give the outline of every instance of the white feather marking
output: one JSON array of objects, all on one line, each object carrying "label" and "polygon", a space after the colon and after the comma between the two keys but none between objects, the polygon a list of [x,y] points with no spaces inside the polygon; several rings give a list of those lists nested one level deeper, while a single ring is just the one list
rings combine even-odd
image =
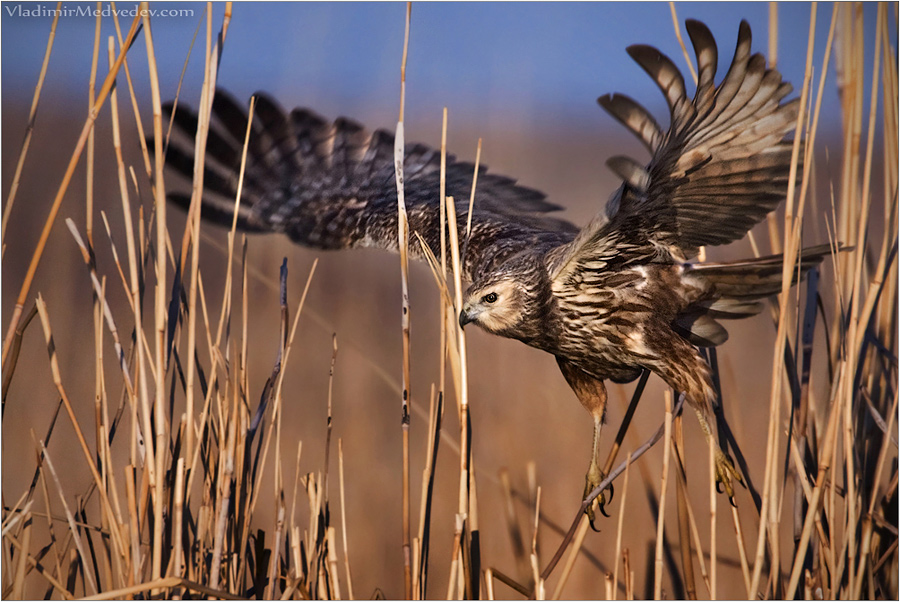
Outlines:
[{"label": "white feather marking", "polygon": [[641,279],[635,286],[635,290],[640,291],[644,289],[648,283],[647,272],[646,268],[643,266],[638,266],[633,269],[641,275]]},{"label": "white feather marking", "polygon": [[651,355],[650,351],[644,343],[643,329],[635,329],[627,334],[626,341],[626,347],[633,353],[643,355]]}]

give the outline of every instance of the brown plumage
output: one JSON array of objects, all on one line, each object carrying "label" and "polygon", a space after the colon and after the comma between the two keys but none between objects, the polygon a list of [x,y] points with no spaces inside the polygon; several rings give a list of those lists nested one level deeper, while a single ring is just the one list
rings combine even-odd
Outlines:
[{"label": "brown plumage", "polygon": [[[601,96],[598,103],[641,139],[652,155],[646,168],[628,157],[615,157],[607,163],[624,181],[602,212],[582,230],[545,214],[558,208],[546,202],[542,194],[497,175],[480,173],[463,270],[471,283],[460,311],[460,325],[472,322],[493,333],[518,340],[555,355],[565,378],[594,419],[596,437],[585,492],[602,480],[596,453],[606,405],[605,381],[630,382],[645,368],[657,373],[695,409],[707,437],[714,437],[714,391],[709,369],[694,346],[716,346],[728,338],[718,319],[750,317],[761,310],[760,300],[781,290],[781,256],[724,264],[689,264],[699,246],[724,244],[739,239],[784,199],[789,177],[791,142],[785,139],[797,117],[797,101],[782,102],[792,89],[760,54],[750,56],[750,28],[741,22],[734,60],[720,84],[714,84],[719,51],[706,25],[689,19],[686,26],[697,56],[699,81],[693,100],[686,96],[684,79],[672,62],[653,47],[632,45],[627,52],[660,85],[670,108],[670,128],[665,132],[642,106],[622,95]],[[286,114],[267,96],[258,96],[238,224],[245,230],[282,232],[298,243],[324,249],[375,247],[397,250],[397,224],[392,135],[382,130],[371,134],[345,118],[330,123],[301,108]],[[221,92],[213,102],[214,126],[208,140],[203,217],[230,225],[247,113]],[[405,194],[411,230],[419,233],[434,253],[439,253],[439,153],[423,145],[408,146],[405,161]],[[447,195],[468,199],[473,166],[447,158]],[[176,142],[168,150],[167,163],[187,176],[193,172],[192,148]],[[741,479],[721,449],[717,453],[717,477],[732,496],[732,479]],[[802,252],[801,274],[818,263],[829,249],[825,245]],[[191,137],[196,130],[196,116],[183,110],[174,115],[177,128]],[[456,208],[462,232],[467,209],[461,202]],[[189,199],[174,194],[172,200],[184,206]],[[414,243],[411,252],[423,255]]]}]

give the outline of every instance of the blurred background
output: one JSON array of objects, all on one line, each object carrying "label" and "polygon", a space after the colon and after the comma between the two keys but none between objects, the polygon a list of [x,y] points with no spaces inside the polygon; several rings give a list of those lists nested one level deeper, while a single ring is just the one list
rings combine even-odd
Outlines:
[{"label": "blurred background", "polygon": [[[674,31],[670,6],[664,3],[439,3],[413,4],[407,75],[406,139],[439,146],[442,108],[449,108],[449,149],[463,159],[474,160],[477,139],[483,138],[482,163],[548,195],[575,224],[587,223],[618,184],[603,163],[614,153],[646,159],[644,148],[595,104],[598,95],[621,91],[640,101],[665,125],[668,113],[658,88],[624,52],[628,44],[655,44],[689,75]],[[319,259],[285,384],[284,456],[294,458],[298,441],[303,440],[302,471],[319,471],[324,460],[325,419],[332,332],[339,346],[334,385],[334,436],[343,440],[347,481],[348,534],[356,595],[368,596],[379,587],[389,598],[403,595],[400,541],[400,289],[397,257],[377,252],[324,253],[296,247],[280,236],[251,236],[250,241],[250,399],[258,399],[276,357],[279,318],[277,276],[282,257],[288,257],[290,301],[295,306],[314,258]],[[219,85],[241,100],[262,89],[288,107],[307,106],[329,119],[347,115],[371,128],[393,129],[397,117],[405,3],[235,3],[219,70]],[[499,484],[499,470],[508,469],[514,488],[528,496],[527,464],[533,461],[547,521],[566,528],[579,505],[590,451],[591,422],[564,381],[552,356],[470,329],[469,336],[471,406],[484,564],[516,576]],[[95,19],[65,15],[59,21],[30,151],[4,243],[2,311],[5,331],[31,253],[86,115]],[[80,167],[66,197],[31,293],[44,295],[53,322],[60,367],[71,397],[88,425],[93,418],[93,367],[90,282],[79,253],[61,220],[70,217],[84,230],[86,175]],[[774,327],[767,314],[729,325],[732,339],[720,351],[726,412],[756,481],[761,481],[766,418]],[[2,192],[8,195],[50,29],[52,3],[2,3]],[[36,328],[26,337],[3,424],[3,503],[27,488],[35,465],[31,429],[42,438],[57,402],[42,338]],[[438,377],[438,295],[428,268],[415,264],[411,272],[413,447],[413,508],[418,508],[419,475],[424,464],[429,389]],[[179,11],[179,15],[152,19],[163,101],[174,98],[195,31],[201,28],[186,70],[179,100],[196,107],[203,78],[204,3],[153,3],[151,9]],[[452,397],[445,414],[446,443],[440,448],[433,531],[431,596],[444,596],[456,506],[458,422]],[[641,459],[628,493],[629,525],[622,545],[629,548],[638,579],[651,576],[662,450],[658,449]],[[685,17],[705,21],[719,41],[720,78],[731,60],[740,19],[753,27],[753,52],[768,52],[769,5],[762,3],[677,3],[681,31]],[[799,94],[806,60],[810,3],[779,3],[778,68]],[[612,568],[615,520],[608,519],[599,534],[589,534],[565,594],[579,599],[603,596],[603,575]],[[95,211],[106,210],[114,232],[122,223],[108,105],[96,121]],[[837,181],[830,169],[840,154],[840,104],[833,70],[824,97],[819,135],[822,183]],[[685,419],[692,501],[698,517],[708,509],[706,449],[694,418]],[[633,449],[663,422],[662,383],[653,376],[624,449]],[[731,521],[719,525],[720,597],[743,594]],[[127,95],[119,93],[126,161],[138,172],[145,208],[151,207]],[[200,263],[209,290],[225,270],[223,232],[207,227]],[[145,128],[151,116],[145,44],[140,37],[128,57]],[[611,441],[633,386],[612,386],[604,450]],[[814,65],[820,69],[832,4],[819,4]],[[549,559],[562,537],[546,522],[539,531],[542,563]],[[98,264],[115,273],[98,215],[94,215]],[[68,423],[60,426],[50,449],[60,455],[76,446]],[[805,239],[808,245],[828,240],[820,214],[810,215]],[[747,532],[756,533],[756,516],[746,490],[737,497]],[[748,242],[710,250],[712,260],[751,255]],[[89,477],[82,461],[61,476],[76,489]],[[812,211],[828,212],[828,186],[820,184]],[[108,282],[110,303],[126,303],[120,283]],[[184,216],[173,210],[169,227],[180,240]],[[666,578],[668,596],[684,595],[679,582]],[[103,18],[101,40],[116,33],[111,18]],[[864,4],[866,28],[874,28],[874,5]],[[755,230],[765,253],[769,249],[765,224]],[[213,4],[215,30],[219,29],[225,5]],[[518,505],[524,529],[530,534],[529,508]],[[615,514],[625,493],[619,486],[610,509]],[[701,540],[709,544],[708,521],[700,520]],[[668,539],[677,539],[673,502]],[[120,17],[123,35],[132,17]],[[498,597],[514,593],[497,584]],[[66,9],[95,5],[67,2]]]}]

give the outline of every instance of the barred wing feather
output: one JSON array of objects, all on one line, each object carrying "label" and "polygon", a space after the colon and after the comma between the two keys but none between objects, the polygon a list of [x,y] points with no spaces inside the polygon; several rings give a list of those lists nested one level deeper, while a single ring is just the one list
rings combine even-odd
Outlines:
[{"label": "barred wing feather", "polygon": [[[269,96],[258,94],[248,149],[248,157],[238,218],[241,229],[256,232],[282,232],[299,244],[324,249],[374,247],[397,250],[397,198],[394,169],[394,135],[382,129],[371,133],[350,119],[326,120],[305,108],[286,112]],[[578,229],[567,221],[548,215],[560,208],[546,201],[542,193],[517,184],[513,179],[489,173],[483,165],[479,170],[472,230],[463,267],[470,280],[516,252],[536,246],[555,246],[570,241]],[[207,145],[202,213],[206,220],[232,225],[240,162],[249,113],[224,91],[217,91],[213,105],[213,118]],[[434,253],[439,254],[440,226],[439,194],[440,152],[420,143],[407,145],[404,166],[406,201],[411,231],[419,233]],[[194,168],[193,142],[197,129],[197,115],[190,110],[179,107],[173,116],[177,134],[167,150],[167,165],[190,179]],[[460,231],[464,233],[474,166],[447,155],[446,192],[456,200]],[[190,203],[188,195],[175,193],[168,198],[183,207]],[[410,245],[415,256],[423,253],[416,243]]]},{"label": "barred wing feather", "polygon": [[762,54],[750,55],[751,35],[748,24],[742,21],[732,64],[718,87],[714,83],[718,58],[716,43],[707,26],[690,19],[686,24],[698,62],[698,84],[693,100],[687,98],[683,76],[670,59],[651,46],[629,46],[628,53],[653,78],[665,96],[670,112],[670,127],[665,133],[649,112],[627,96],[616,94],[600,97],[599,104],[640,139],[653,155],[646,168],[628,157],[613,157],[607,164],[624,182],[602,213],[564,249],[556,253],[551,266],[557,278],[570,278],[575,271],[601,265],[609,269],[608,257],[617,249],[624,250],[618,264],[640,261],[682,261],[695,255],[699,246],[724,244],[739,239],[784,199],[790,175],[792,142],[785,138],[796,122],[798,101],[782,102],[792,89],[777,70],[767,68]]}]

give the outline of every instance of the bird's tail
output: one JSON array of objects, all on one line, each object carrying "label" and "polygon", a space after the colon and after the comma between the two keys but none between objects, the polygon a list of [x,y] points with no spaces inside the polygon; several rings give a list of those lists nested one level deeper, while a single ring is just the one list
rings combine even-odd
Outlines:
[{"label": "bird's tail", "polygon": [[[714,285],[719,296],[723,298],[750,301],[757,300],[780,292],[782,288],[782,268],[784,259],[782,254],[768,256],[731,262],[693,264],[692,271],[704,280]],[[800,250],[799,270],[794,269],[792,285],[803,279],[807,272],[821,263],[823,259],[835,250],[829,243]]]},{"label": "bird's tail", "polygon": [[[783,254],[730,262],[691,264],[690,275],[712,286],[715,294],[713,298],[691,306],[676,318],[673,326],[692,343],[699,346],[717,346],[727,341],[728,333],[717,321],[723,319],[740,319],[759,314],[765,306],[763,302],[765,298],[780,292],[782,288]],[[836,251],[848,250],[844,247],[832,247],[829,243],[803,249],[800,254],[799,267],[793,271],[792,285],[797,284],[813,268],[819,265],[825,257]]]}]

